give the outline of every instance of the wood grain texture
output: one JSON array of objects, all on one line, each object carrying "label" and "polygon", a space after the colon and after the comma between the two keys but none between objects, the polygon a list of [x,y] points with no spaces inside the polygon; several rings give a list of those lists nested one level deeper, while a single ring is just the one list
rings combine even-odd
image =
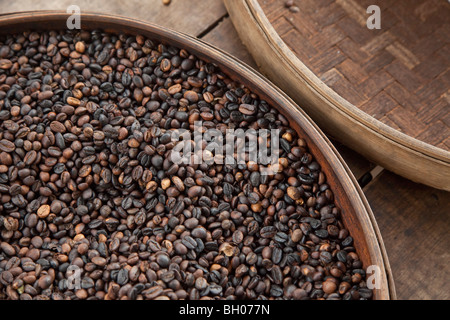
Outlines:
[{"label": "wood grain texture", "polygon": [[226,14],[226,10],[221,0],[208,0],[206,5],[204,0],[172,0],[169,6],[164,5],[161,0],[113,0],[103,1],[81,0],[76,1],[70,0],[32,0],[10,1],[0,0],[0,14],[3,13],[39,10],[62,10],[66,11],[67,7],[73,4],[78,5],[82,12],[99,12],[107,14],[113,14],[126,16],[150,22],[173,29],[182,31],[187,34],[196,36],[202,33],[211,25]]},{"label": "wood grain texture", "polygon": [[240,39],[229,17],[225,17],[222,21],[203,37],[201,39],[225,51],[245,63],[257,70],[257,66],[255,62],[249,53],[245,48]]},{"label": "wood grain texture", "polygon": [[450,254],[450,235],[449,231],[450,221],[450,193],[414,183],[389,172],[385,171],[365,188],[365,193],[373,210],[383,238],[396,283],[397,297],[401,299],[431,299],[446,300],[450,299],[450,285],[448,281]]},{"label": "wood grain texture", "polygon": [[[350,33],[359,27],[359,23],[349,17],[340,19],[337,23],[347,36],[343,49],[331,46],[320,55],[314,46],[308,45],[307,34],[314,34],[314,30],[321,26],[317,23],[309,23],[307,33],[295,32],[290,36],[291,31],[283,28],[284,37],[298,38],[298,46],[293,46],[294,52],[286,44],[270,23],[271,18],[284,17],[289,23],[292,17],[287,13],[285,17],[282,12],[286,10],[281,1],[262,1],[267,7],[267,17],[261,7],[258,0],[224,0],[232,20],[240,36],[262,71],[267,76],[295,100],[326,132],[372,161],[390,170],[411,180],[446,190],[450,190],[450,152],[414,138],[400,131],[413,130],[407,123],[414,123],[410,114],[406,112],[407,118],[393,116],[388,112],[399,107],[400,103],[383,91],[385,86],[377,87],[371,84],[378,92],[377,100],[385,106],[386,112],[377,114],[385,123],[366,113],[328,87],[323,81],[332,79],[340,91],[353,99],[353,104],[362,103],[367,99],[365,91],[345,84],[349,71],[346,52],[352,51],[352,46],[366,45],[365,50],[359,49],[351,57],[357,59],[368,59],[362,74],[373,72],[390,65],[388,72],[380,77],[380,82],[389,86],[395,78],[405,91],[417,84],[398,70],[407,68],[392,56],[400,51],[399,46],[388,51],[383,49],[391,44],[390,39],[398,38],[400,31],[392,29],[378,41],[366,43],[366,35]],[[299,58],[299,54],[314,60],[320,70],[328,73],[322,82]],[[314,11],[308,4],[324,8],[334,1],[309,1],[301,1],[307,14],[314,15]],[[443,86],[447,83],[447,73],[439,75],[442,81],[433,80],[429,84],[442,95]],[[378,105],[367,104],[368,108],[376,113]],[[418,92],[425,97],[428,91],[421,87]],[[445,139],[445,132],[437,143],[440,147]],[[372,52],[382,51],[379,55],[369,58]],[[395,17],[391,17],[391,24],[395,24]],[[400,10],[408,10],[403,5]],[[336,66],[342,64],[340,70]],[[358,3],[352,0],[350,4]]]}]

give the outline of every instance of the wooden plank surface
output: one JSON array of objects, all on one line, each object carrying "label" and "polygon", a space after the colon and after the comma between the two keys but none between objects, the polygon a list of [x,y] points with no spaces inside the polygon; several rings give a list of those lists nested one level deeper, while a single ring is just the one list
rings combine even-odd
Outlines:
[{"label": "wooden plank surface", "polygon": [[450,285],[448,281],[450,254],[449,248],[450,244],[450,194],[447,192],[416,184],[389,172],[385,171],[369,185],[364,190],[374,213],[384,241],[393,273],[398,297],[400,299],[450,299]]},{"label": "wooden plank surface", "polygon": [[257,70],[257,66],[255,62],[247,50],[246,50],[239,37],[236,30],[233,25],[230,18],[225,17],[219,24],[201,39],[223,50],[237,58]]},{"label": "wooden plank surface", "polygon": [[34,0],[6,1],[2,0],[0,3],[0,14],[11,12],[38,10],[66,10],[68,6],[75,4],[79,6],[81,11],[99,12],[111,14],[121,15],[155,23],[165,27],[181,31],[187,34],[195,36],[202,34],[208,27],[214,24],[226,14],[226,10],[222,0],[171,0],[171,4],[167,6],[160,0],[102,0],[98,1],[86,0]]},{"label": "wooden plank surface", "polygon": [[[431,188],[411,182],[385,170],[364,188],[364,192],[372,207],[387,250],[396,285],[398,299],[450,299],[450,286],[447,280],[450,269],[448,264],[450,257],[448,248],[450,244],[449,234],[450,218],[450,193]],[[106,1],[84,1],[77,1],[82,10],[97,11],[135,17],[139,19],[150,21],[189,34],[199,36],[204,40],[240,59],[252,67],[256,67],[255,62],[240,41],[230,19],[227,15],[221,0],[173,0],[169,6],[163,6],[161,0],[134,1],[130,0],[125,3],[118,0]],[[64,9],[72,2],[67,0],[56,1],[52,0],[40,1],[25,0],[18,2],[4,2],[0,8],[0,13],[44,9]],[[357,153],[337,142],[332,140],[334,144],[354,174],[358,179],[374,168],[373,164]]]}]

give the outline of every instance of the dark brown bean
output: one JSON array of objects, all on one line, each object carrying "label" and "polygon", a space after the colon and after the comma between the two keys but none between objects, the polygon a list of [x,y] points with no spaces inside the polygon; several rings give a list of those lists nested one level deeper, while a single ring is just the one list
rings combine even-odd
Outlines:
[{"label": "dark brown bean", "polygon": [[245,115],[252,115],[256,113],[257,111],[257,110],[256,106],[249,104],[241,104],[239,107],[239,111]]},{"label": "dark brown bean", "polygon": [[9,243],[5,242],[1,242],[0,247],[2,249],[2,253],[3,252],[9,256],[14,256],[16,252],[15,250]]},{"label": "dark brown bean", "polygon": [[7,152],[5,153],[10,153],[14,151],[15,150],[15,146],[14,143],[8,140],[4,139],[0,140],[0,151]]}]

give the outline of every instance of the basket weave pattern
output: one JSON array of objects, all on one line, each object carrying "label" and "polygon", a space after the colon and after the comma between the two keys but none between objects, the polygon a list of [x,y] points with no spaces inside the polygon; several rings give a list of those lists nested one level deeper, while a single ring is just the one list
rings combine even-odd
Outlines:
[{"label": "basket weave pattern", "polygon": [[[264,0],[259,2],[267,17],[283,40],[306,66],[338,94],[363,111],[384,123],[412,137],[450,152],[450,4],[445,0],[298,0],[294,3],[300,10],[295,13],[284,7],[284,0]],[[369,30],[366,25],[366,19],[371,15],[365,12],[369,5],[378,5],[381,10],[381,30]]]}]

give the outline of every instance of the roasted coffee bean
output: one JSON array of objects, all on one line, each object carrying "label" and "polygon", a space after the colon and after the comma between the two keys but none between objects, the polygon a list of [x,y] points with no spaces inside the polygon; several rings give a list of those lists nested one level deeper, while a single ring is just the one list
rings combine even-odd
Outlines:
[{"label": "roasted coffee bean", "polygon": [[15,146],[14,143],[5,139],[1,139],[3,140],[0,140],[0,151],[7,152],[5,153],[10,153],[14,151],[15,150]]},{"label": "roasted coffee bean", "polygon": [[44,219],[50,214],[50,206],[46,204],[47,205],[43,205],[37,210],[37,214],[39,218]]},{"label": "roasted coffee bean", "polygon": [[272,251],[272,260],[274,264],[279,264],[281,262],[283,255],[283,254],[282,250],[278,247],[274,247]]},{"label": "roasted coffee bean", "polygon": [[292,232],[291,236],[291,240],[295,243],[299,242],[303,237],[303,234],[301,230],[300,229],[296,229]]},{"label": "roasted coffee bean", "polygon": [[5,254],[9,256],[14,256],[16,252],[15,250],[9,243],[5,242],[1,242],[0,247]]},{"label": "roasted coffee bean", "polygon": [[262,228],[261,227],[260,234],[262,238],[272,238],[276,235],[277,231],[277,229],[275,227],[271,226],[266,226]]},{"label": "roasted coffee bean", "polygon": [[287,193],[290,198],[294,200],[298,200],[301,199],[302,195],[302,193],[299,188],[291,186],[287,188]]},{"label": "roasted coffee bean", "polygon": [[353,238],[350,236],[349,236],[343,240],[341,244],[345,247],[346,246],[350,246],[353,242]]},{"label": "roasted coffee bean", "polygon": [[159,264],[161,268],[166,268],[168,267],[170,263],[170,259],[168,255],[164,254],[159,254],[156,259],[157,263]]},{"label": "roasted coffee bean", "polygon": [[256,106],[249,104],[242,104],[239,106],[239,110],[242,114],[247,115],[252,115],[256,113],[257,111],[257,110]]},{"label": "roasted coffee bean", "polygon": [[274,265],[271,270],[272,280],[273,278],[274,283],[279,285],[282,283],[283,277],[281,269],[278,265]]},{"label": "roasted coffee bean", "polygon": [[187,248],[192,250],[192,249],[196,248],[197,244],[197,243],[194,238],[193,238],[189,236],[185,236],[182,240],[182,242]]},{"label": "roasted coffee bean", "polygon": [[244,235],[241,230],[237,230],[233,233],[232,238],[234,243],[238,244],[242,242],[244,238]]},{"label": "roasted coffee bean", "polygon": [[192,230],[191,235],[196,238],[201,239],[205,239],[207,236],[207,231],[204,227],[200,226]]},{"label": "roasted coffee bean", "polygon": [[281,297],[283,294],[283,290],[280,286],[276,285],[272,285],[270,288],[270,295],[274,297]]},{"label": "roasted coffee bean", "polygon": [[163,287],[159,286],[154,286],[147,289],[142,292],[142,294],[148,299],[154,299],[160,295],[163,291]]},{"label": "roasted coffee bean", "polygon": [[0,59],[0,69],[4,69],[5,70],[10,69],[13,65],[13,64],[10,60],[6,59]]},{"label": "roasted coffee bean", "polygon": [[107,261],[105,258],[98,256],[94,257],[91,260],[94,264],[100,267],[104,267],[106,265]]},{"label": "roasted coffee bean", "polygon": [[193,186],[189,188],[187,194],[190,198],[194,198],[197,197],[201,195],[203,191],[203,188],[199,186]]},{"label": "roasted coffee bean", "polygon": [[336,291],[337,287],[335,283],[335,282],[328,280],[322,283],[322,289],[325,293],[330,294]]},{"label": "roasted coffee bean", "polygon": [[117,284],[121,285],[122,286],[129,282],[129,277],[128,270],[126,269],[120,269],[117,275]]}]

